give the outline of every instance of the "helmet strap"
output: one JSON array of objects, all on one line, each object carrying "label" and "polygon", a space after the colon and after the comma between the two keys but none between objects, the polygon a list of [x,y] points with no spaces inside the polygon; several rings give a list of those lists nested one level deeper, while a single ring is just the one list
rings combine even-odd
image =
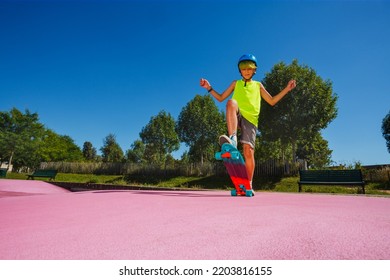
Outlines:
[{"label": "helmet strap", "polygon": [[253,77],[255,73],[249,78],[251,79],[246,79],[242,76],[244,75],[241,75],[244,81],[244,87],[246,87],[247,82],[251,80],[252,80]]}]

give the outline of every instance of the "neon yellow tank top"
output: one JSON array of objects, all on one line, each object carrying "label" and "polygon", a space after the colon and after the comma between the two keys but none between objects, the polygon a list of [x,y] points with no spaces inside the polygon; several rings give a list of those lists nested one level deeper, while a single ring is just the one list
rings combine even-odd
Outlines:
[{"label": "neon yellow tank top", "polygon": [[245,82],[242,80],[237,80],[232,98],[237,101],[240,112],[242,116],[257,127],[258,125],[258,118],[260,113],[261,99],[260,86],[260,82],[256,81],[247,82],[245,87]]}]

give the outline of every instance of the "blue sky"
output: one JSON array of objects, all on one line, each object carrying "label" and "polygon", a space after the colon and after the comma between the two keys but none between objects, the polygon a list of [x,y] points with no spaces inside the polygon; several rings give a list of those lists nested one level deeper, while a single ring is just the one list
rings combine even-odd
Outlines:
[{"label": "blue sky", "polygon": [[[390,110],[390,16],[390,2],[385,1],[188,1],[7,1],[0,0],[0,111],[8,111],[13,107],[38,113],[42,123],[59,134],[68,135],[81,147],[85,141],[90,141],[99,150],[108,134],[113,133],[124,152],[137,139],[142,128],[163,109],[176,119],[183,107],[197,94],[207,94],[198,84],[201,77],[207,78],[215,89],[222,91],[235,79],[241,78],[236,67],[237,59],[244,53],[252,53],[258,57],[259,68],[255,77],[259,81],[278,62],[290,63],[294,59],[313,68],[323,79],[332,81],[334,91],[338,96],[338,116],[322,133],[333,151],[332,160],[337,164],[352,164],[358,161],[365,165],[390,163],[390,159],[381,130],[382,120]],[[179,158],[186,147],[183,143],[175,156]],[[224,110],[225,103],[217,103],[219,109]]]}]

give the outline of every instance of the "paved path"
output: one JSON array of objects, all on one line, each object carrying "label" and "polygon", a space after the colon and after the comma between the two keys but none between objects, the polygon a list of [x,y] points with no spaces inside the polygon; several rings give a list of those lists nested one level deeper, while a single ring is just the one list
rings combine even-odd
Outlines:
[{"label": "paved path", "polygon": [[156,260],[175,259],[213,260],[234,259],[313,260],[328,259],[337,260],[390,259],[390,199],[382,197],[275,193],[259,192],[252,198],[230,196],[229,192],[222,191],[96,191],[72,193],[44,182],[0,179],[0,259],[88,259],[92,260],[109,259],[119,260],[124,259]]}]

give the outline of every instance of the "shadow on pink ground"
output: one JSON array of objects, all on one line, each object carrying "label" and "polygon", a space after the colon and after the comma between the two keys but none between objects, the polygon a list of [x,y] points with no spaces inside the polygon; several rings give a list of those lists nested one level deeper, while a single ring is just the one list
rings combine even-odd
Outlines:
[{"label": "shadow on pink ground", "polygon": [[217,260],[231,259],[314,260],[354,260],[371,259],[375,260],[390,259],[390,199],[381,197],[301,194],[258,192],[255,197],[231,197],[228,191],[94,191],[73,193],[45,182],[1,179],[0,184],[0,259],[19,260],[75,259],[106,260],[168,260],[172,259]]}]

